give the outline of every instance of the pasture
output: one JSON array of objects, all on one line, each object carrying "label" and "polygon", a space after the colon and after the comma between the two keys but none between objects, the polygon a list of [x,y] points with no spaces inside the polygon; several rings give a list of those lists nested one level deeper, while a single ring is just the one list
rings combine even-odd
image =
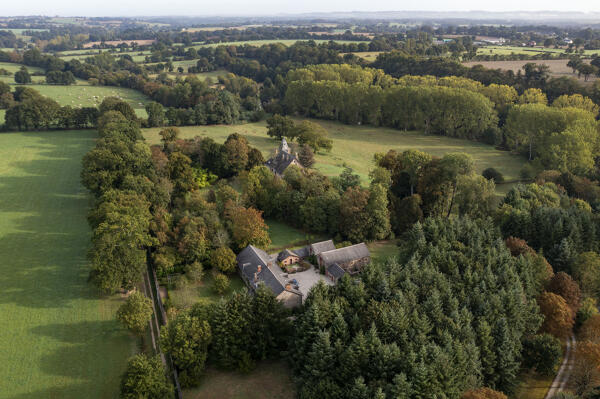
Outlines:
[{"label": "pasture", "polygon": [[[580,83],[590,83],[597,79],[596,77],[592,76],[589,77],[587,82],[584,82],[584,77],[579,78],[577,73],[574,74],[571,68],[567,67],[568,60],[564,59],[558,60],[537,60],[503,61],[472,61],[463,63],[463,65],[470,67],[477,65],[482,65],[487,68],[507,70],[511,70],[515,72],[522,69],[525,64],[533,62],[537,64],[544,64],[550,67],[550,75],[553,77],[569,77],[578,79]],[[589,63],[588,59],[583,61]]]},{"label": "pasture", "polygon": [[82,156],[93,146],[96,135],[91,131],[52,131],[0,134],[0,255],[1,286],[0,295],[0,347],[1,399],[78,398],[110,399],[117,396],[119,380],[127,358],[137,350],[134,341],[115,319],[116,309],[121,301],[118,297],[102,298],[87,281],[88,269],[86,254],[90,244],[90,232],[86,219],[90,202],[79,176]]},{"label": "pasture", "polygon": [[[497,168],[508,181],[517,179],[520,171],[525,162],[524,158],[505,151],[500,151],[488,145],[471,141],[426,134],[414,131],[408,132],[387,128],[367,126],[353,126],[329,121],[313,120],[325,128],[333,142],[332,153],[317,153],[315,168],[329,176],[337,176],[343,171],[344,165],[348,165],[358,174],[364,182],[368,181],[368,173],[374,167],[373,155],[378,152],[386,152],[391,149],[402,151],[409,149],[416,149],[438,156],[453,152],[466,152],[472,156],[478,173],[489,167]],[[229,134],[237,132],[247,137],[250,144],[257,147],[267,159],[278,145],[278,141],[267,136],[266,122],[261,122],[236,125],[198,126],[180,128],[182,138],[189,138],[197,136],[211,137],[218,142],[223,142]],[[144,135],[150,144],[160,143],[159,128],[144,129]]]},{"label": "pasture", "polygon": [[147,117],[145,106],[150,100],[142,93],[133,89],[107,86],[71,85],[71,86],[31,84],[26,86],[36,90],[43,95],[53,99],[63,106],[71,106],[75,108],[97,106],[107,97],[117,97],[126,101],[132,106],[139,117]]},{"label": "pasture", "polygon": [[[10,73],[10,75],[0,75],[0,81],[9,84],[15,84],[14,77],[14,73],[18,71],[24,65],[12,63],[4,62],[0,62],[0,69],[4,69]],[[44,75],[44,71],[42,68],[34,67],[27,67],[26,67],[30,74],[39,73]],[[33,83],[45,81],[45,76],[33,76],[32,74],[31,78]]]},{"label": "pasture", "polygon": [[[524,54],[533,56],[543,54],[551,54],[556,56],[565,53],[566,48],[553,48],[537,46],[535,47],[511,46],[506,46],[488,45],[490,46],[479,47],[477,51],[477,55],[492,55],[496,54],[501,55],[520,54]],[[600,50],[584,50],[584,56],[591,56],[595,54],[600,54]]]}]

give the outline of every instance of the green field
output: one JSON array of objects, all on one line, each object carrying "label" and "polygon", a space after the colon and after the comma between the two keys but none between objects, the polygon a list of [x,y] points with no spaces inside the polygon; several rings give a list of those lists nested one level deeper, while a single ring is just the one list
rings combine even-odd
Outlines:
[{"label": "green field", "polygon": [[0,133],[0,260],[1,279],[0,302],[0,349],[1,399],[78,398],[116,398],[118,391],[119,376],[123,371],[126,359],[137,349],[129,334],[115,321],[115,311],[120,302],[118,298],[101,299],[87,282],[88,272],[86,253],[90,243],[90,232],[86,221],[89,199],[79,177],[82,156],[92,147],[96,135],[91,131],[55,131],[39,133]]},{"label": "green field", "polygon": [[83,107],[98,106],[105,97],[118,97],[126,101],[132,106],[139,117],[147,117],[144,107],[150,100],[142,93],[133,89],[110,86],[73,85],[69,86],[32,84],[26,86],[35,89],[43,95],[53,99],[63,106],[69,105],[75,108]]},{"label": "green field", "polygon": [[[477,173],[489,167],[493,167],[500,171],[508,181],[517,179],[520,171],[525,162],[524,158],[505,151],[500,151],[486,144],[434,135],[427,135],[417,132],[406,132],[394,129],[365,126],[352,126],[330,121],[314,120],[329,131],[329,137],[333,139],[333,150],[329,153],[317,153],[315,167],[328,176],[340,175],[345,164],[353,168],[361,177],[363,181],[367,181],[369,171],[374,168],[373,155],[378,152],[386,152],[391,149],[402,151],[408,149],[417,149],[438,156],[453,152],[466,152],[474,158]],[[184,127],[180,128],[183,137],[208,136],[222,143],[229,134],[236,132],[246,136],[251,144],[259,149],[266,159],[278,145],[278,142],[267,136],[265,121],[261,122],[227,126],[228,125]],[[144,129],[144,134],[150,143],[160,143],[159,128]]]},{"label": "green field", "polygon": [[[205,270],[205,274],[201,282],[197,284],[190,284],[184,287],[171,288],[168,290],[170,300],[172,301],[172,305],[179,309],[185,309],[190,307],[194,304],[198,302],[213,303],[218,301],[222,297],[213,290],[213,278],[211,270]],[[230,286],[224,296],[230,296],[235,292],[244,289],[245,285],[237,273],[230,277]]]},{"label": "green field", "polygon": [[[11,75],[0,75],[0,81],[4,82],[8,84],[15,84],[14,77],[14,73],[18,71],[23,65],[14,63],[0,62],[0,69],[4,69],[11,73]],[[30,74],[37,73],[44,73],[44,70],[42,68],[34,67],[26,67]],[[31,76],[32,82],[36,83],[45,81],[45,76]]]},{"label": "green field", "polygon": [[[492,46],[487,46],[478,48],[477,53],[479,55],[492,55],[496,54],[500,55],[521,54],[526,54],[531,56],[548,53],[555,55],[564,54],[566,49],[561,48],[533,47],[507,46]],[[600,54],[600,50],[585,50],[584,53],[587,57],[595,54]]]},{"label": "green field", "polygon": [[296,397],[295,389],[289,368],[284,362],[269,362],[265,361],[257,364],[254,370],[248,373],[243,373],[235,371],[224,371],[208,368],[198,388],[185,390],[183,394],[184,399],[262,399],[266,398],[273,399],[292,399]]},{"label": "green field", "polygon": [[[241,41],[227,42],[204,44],[199,44],[191,46],[197,48],[206,47],[229,46],[239,46],[244,45],[261,46],[267,44],[280,43],[286,46],[290,46],[299,41],[304,42],[308,40],[289,39],[291,40],[284,39],[280,40],[274,39],[276,40],[261,40]],[[336,40],[335,42],[344,44],[355,43],[357,44],[362,42],[365,43],[365,41]],[[312,40],[318,44],[325,43],[329,42],[329,40],[316,39]]]}]

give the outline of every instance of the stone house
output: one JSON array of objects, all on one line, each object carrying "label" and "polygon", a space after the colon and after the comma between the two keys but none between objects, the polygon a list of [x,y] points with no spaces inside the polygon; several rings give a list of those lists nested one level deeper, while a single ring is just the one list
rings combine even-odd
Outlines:
[{"label": "stone house", "polygon": [[282,176],[287,168],[292,165],[302,168],[302,166],[299,161],[297,155],[292,153],[289,147],[285,138],[283,138],[274,156],[266,161],[265,166],[267,166],[272,172],[278,176]]},{"label": "stone house", "polygon": [[292,308],[301,305],[303,296],[301,292],[293,287],[290,283],[283,281],[279,275],[279,267],[276,263],[277,259],[277,255],[271,256],[264,251],[251,245],[250,245],[239,253],[237,257],[238,269],[243,280],[251,291],[255,291],[261,283],[272,291],[276,298],[283,303],[285,307]]},{"label": "stone house", "polygon": [[334,263],[326,269],[326,275],[334,284],[338,284],[337,283],[341,277],[345,274],[345,271],[336,263]]},{"label": "stone house", "polygon": [[319,266],[325,268],[326,272],[332,265],[336,264],[345,272],[352,274],[358,273],[366,265],[370,262],[370,253],[368,248],[364,242],[357,244],[342,248],[321,252],[317,257]]},{"label": "stone house", "polygon": [[291,265],[297,263],[301,260],[301,257],[293,251],[291,250],[285,249],[278,254],[277,260],[283,265]]}]

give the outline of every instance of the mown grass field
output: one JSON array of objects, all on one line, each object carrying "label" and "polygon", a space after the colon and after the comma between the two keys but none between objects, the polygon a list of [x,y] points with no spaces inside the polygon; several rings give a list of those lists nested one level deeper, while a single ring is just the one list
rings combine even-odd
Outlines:
[{"label": "mown grass field", "polygon": [[253,371],[246,374],[234,371],[223,371],[212,369],[208,369],[198,388],[185,390],[183,395],[185,399],[291,399],[295,398],[295,389],[289,368],[284,362],[264,362],[258,363]]},{"label": "mown grass field", "polygon": [[88,195],[81,185],[79,175],[82,156],[93,146],[95,135],[92,131],[54,131],[37,133],[0,133],[0,282],[0,351],[2,355],[0,393],[1,399],[78,398],[112,399],[118,395],[119,377],[124,368],[126,360],[136,349],[134,341],[115,319],[115,310],[122,301],[115,297],[102,299],[87,281],[89,268],[85,256],[90,244],[90,233],[86,218],[89,205]]},{"label": "mown grass field", "polygon": [[[333,148],[331,153],[317,153],[315,167],[327,176],[337,176],[343,171],[344,165],[348,165],[367,182],[369,171],[373,169],[373,155],[378,152],[386,152],[391,149],[399,151],[414,149],[424,151],[436,156],[442,156],[447,153],[464,152],[472,155],[478,173],[489,167],[493,167],[500,171],[508,181],[517,179],[520,171],[525,162],[524,158],[504,151],[500,151],[486,144],[434,135],[425,135],[419,132],[406,132],[394,129],[365,126],[352,126],[334,122],[314,120],[325,128],[333,140]],[[251,144],[259,149],[267,159],[279,142],[267,136],[265,121],[260,122],[235,125],[200,126],[180,128],[182,138],[189,138],[197,136],[208,136],[219,142],[223,142],[229,134],[236,132],[246,136]],[[144,129],[144,134],[150,144],[160,143],[159,128]]]}]

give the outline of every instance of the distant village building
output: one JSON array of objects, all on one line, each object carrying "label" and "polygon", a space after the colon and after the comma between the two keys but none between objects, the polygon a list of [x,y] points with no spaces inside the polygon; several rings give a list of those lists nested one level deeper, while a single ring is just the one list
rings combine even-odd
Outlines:
[{"label": "distant village building", "polygon": [[265,164],[272,172],[281,177],[285,171],[289,166],[294,165],[303,168],[299,161],[297,155],[293,154],[292,153],[284,136],[274,156],[268,160]]},{"label": "distant village building", "polygon": [[[241,276],[250,290],[255,291],[261,283],[271,290],[277,299],[287,307],[291,308],[301,305],[304,298],[302,292],[306,294],[319,279],[311,279],[310,284],[302,287],[304,291],[300,292],[300,276],[296,279],[293,272],[289,274],[282,270],[280,266],[289,266],[300,262],[311,256],[315,256],[318,262],[315,266],[323,268],[328,279],[335,284],[346,273],[352,275],[361,271],[363,267],[370,262],[370,253],[366,245],[362,243],[342,248],[336,249],[332,240],[323,241],[295,250],[285,249],[276,254],[268,254],[263,250],[250,245],[240,252],[237,257],[237,263]],[[301,273],[315,273],[315,269],[310,270]]]}]

